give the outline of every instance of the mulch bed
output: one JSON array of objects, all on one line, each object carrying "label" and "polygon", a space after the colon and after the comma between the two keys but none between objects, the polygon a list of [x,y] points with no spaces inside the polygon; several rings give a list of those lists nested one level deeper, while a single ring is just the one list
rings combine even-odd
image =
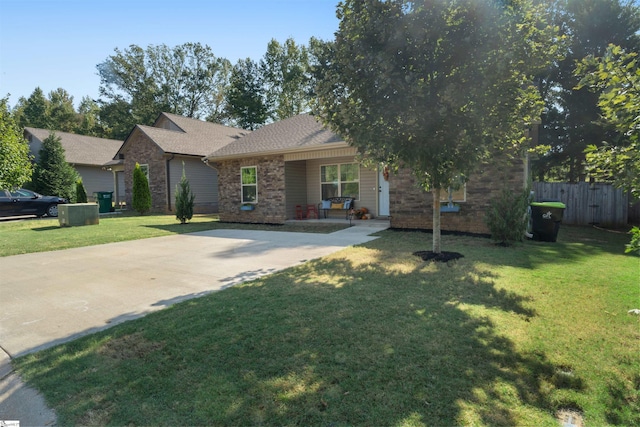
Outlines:
[{"label": "mulch bed", "polygon": [[439,253],[435,253],[432,251],[417,251],[412,254],[421,258],[425,261],[446,262],[458,259],[464,257],[462,254],[455,252],[451,252],[443,251]]}]

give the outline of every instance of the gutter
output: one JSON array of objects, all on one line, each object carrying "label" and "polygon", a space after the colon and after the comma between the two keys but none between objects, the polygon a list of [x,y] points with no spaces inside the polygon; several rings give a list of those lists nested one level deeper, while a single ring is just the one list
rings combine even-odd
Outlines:
[{"label": "gutter", "polygon": [[204,158],[203,160],[207,165],[209,161],[220,161],[231,160],[249,157],[285,154],[289,154],[301,152],[308,152],[319,151],[336,148],[347,148],[352,146],[344,142],[336,142],[334,143],[329,143],[318,145],[298,147],[293,149],[288,149],[272,150],[256,152],[248,152],[228,155],[216,156],[211,155]]}]

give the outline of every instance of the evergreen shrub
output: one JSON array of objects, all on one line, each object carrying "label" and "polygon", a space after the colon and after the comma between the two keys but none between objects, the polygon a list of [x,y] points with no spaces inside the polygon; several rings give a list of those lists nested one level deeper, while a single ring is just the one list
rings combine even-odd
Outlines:
[{"label": "evergreen shrub", "polygon": [[133,185],[132,206],[141,216],[150,211],[152,203],[148,180],[144,172],[138,163],[136,163],[133,173]]},{"label": "evergreen shrub", "polygon": [[78,179],[76,182],[76,203],[87,203],[87,200],[88,201],[86,192],[82,179]]},{"label": "evergreen shrub", "polygon": [[515,193],[511,190],[505,187],[497,198],[491,200],[488,210],[485,217],[485,222],[490,230],[492,239],[502,245],[507,246],[522,241],[527,230],[528,221],[529,189],[519,193]]},{"label": "evergreen shrub", "polygon": [[182,176],[179,184],[176,188],[175,203],[176,217],[181,222],[179,223],[184,224],[193,217],[193,213],[195,196],[190,189],[190,184],[186,177],[185,170],[183,161],[182,167],[183,166]]}]

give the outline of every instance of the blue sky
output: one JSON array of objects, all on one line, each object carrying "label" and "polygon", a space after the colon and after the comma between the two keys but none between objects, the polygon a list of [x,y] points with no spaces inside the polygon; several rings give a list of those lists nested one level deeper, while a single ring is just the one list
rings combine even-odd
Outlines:
[{"label": "blue sky", "polygon": [[99,82],[96,66],[114,53],[115,48],[123,49],[133,44],[143,47],[162,44],[173,46],[189,42],[198,42],[210,46],[216,56],[228,58],[233,64],[240,58],[260,59],[266,50],[267,44],[272,38],[282,42],[291,36],[298,44],[306,44],[312,36],[326,40],[332,39],[339,25],[335,13],[338,0],[190,0],[175,1],[154,0],[0,0],[0,98],[10,94],[9,103],[13,107],[20,96],[28,97],[38,85],[46,94],[60,87],[73,96],[76,107],[83,96],[98,97]]}]

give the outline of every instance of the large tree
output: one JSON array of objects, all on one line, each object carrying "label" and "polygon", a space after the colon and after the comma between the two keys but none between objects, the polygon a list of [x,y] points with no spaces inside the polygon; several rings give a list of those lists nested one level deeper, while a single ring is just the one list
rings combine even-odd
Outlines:
[{"label": "large tree", "polygon": [[543,155],[533,163],[534,173],[539,180],[547,179],[574,182],[584,180],[586,175],[585,164],[585,148],[590,145],[600,146],[603,141],[616,139],[618,131],[608,123],[600,120],[598,104],[599,92],[585,87],[576,88],[580,79],[575,72],[578,63],[587,56],[602,57],[611,42],[630,51],[637,51],[640,47],[640,9],[634,0],[537,0],[544,4],[564,36],[563,56],[538,75],[537,81],[541,95],[546,100],[540,131],[540,144],[547,148]]},{"label": "large tree", "polygon": [[74,99],[63,87],[50,92],[46,98],[38,86],[27,99],[21,97],[13,110],[13,114],[21,127],[30,127],[95,136],[107,136],[98,119],[99,108],[95,102],[88,97],[84,97],[76,111],[73,103]]},{"label": "large tree", "polygon": [[144,49],[134,44],[123,50],[115,49],[115,54],[97,66],[101,81],[100,86],[100,103],[104,111],[100,118],[112,129],[113,137],[124,138],[135,124],[151,125],[161,111],[169,112],[195,118],[206,117],[216,111],[229,71],[229,65],[225,59],[215,57],[210,47],[196,43],[187,43],[173,47],[151,45]]},{"label": "large tree", "polygon": [[19,99],[14,111],[15,116],[18,120],[18,124],[22,127],[32,127],[44,129],[50,129],[47,111],[48,107],[48,101],[40,87],[36,87],[30,96],[26,100],[23,96]]},{"label": "large tree", "polygon": [[28,145],[22,134],[21,128],[18,125],[9,111],[7,97],[0,99],[0,189],[9,189],[19,187],[24,183],[31,179],[32,167]]},{"label": "large tree", "polygon": [[80,121],[80,119],[74,108],[73,101],[73,97],[65,89],[59,88],[49,93],[48,100],[47,111],[49,129],[65,132],[76,132]]},{"label": "large tree", "polygon": [[589,88],[599,93],[598,104],[603,119],[619,131],[617,138],[607,141],[600,147],[593,145],[589,146],[587,152],[587,161],[591,175],[602,180],[611,181],[617,186],[631,192],[636,197],[640,197],[640,64],[637,52],[626,52],[619,46],[611,45],[600,59],[592,56],[584,59],[577,70],[578,76],[583,76],[579,86]]},{"label": "large tree", "polygon": [[61,144],[60,139],[52,131],[49,136],[43,140],[42,146],[39,152],[39,158],[34,171],[32,182],[30,187],[35,191],[47,195],[57,195],[65,198],[69,200],[75,200],[75,184],[79,177],[76,171],[70,164],[66,162],[64,149]]},{"label": "large tree", "polygon": [[260,62],[260,66],[263,78],[267,101],[270,111],[270,116],[273,121],[283,120],[310,110],[311,100],[311,93],[310,84],[311,80],[308,49],[306,46],[296,44],[293,38],[288,38],[283,45],[273,38],[268,44],[267,51]]},{"label": "large tree", "polygon": [[553,49],[553,32],[527,0],[500,1],[482,0],[436,0],[424,2],[397,0],[345,0],[338,5],[339,28],[334,42],[327,45],[325,53],[321,54],[317,87],[321,115],[328,125],[366,156],[380,162],[393,162],[412,169],[421,186],[433,194],[433,252],[440,253],[440,193],[462,178],[467,177],[479,163],[497,151],[509,152],[524,141],[524,127],[532,123],[542,110],[539,95],[531,83],[533,74],[546,64]]},{"label": "large tree", "polygon": [[239,60],[233,68],[230,80],[230,87],[228,88],[226,102],[226,112],[232,124],[236,125],[244,129],[255,130],[267,122],[268,116],[268,108],[266,102],[266,97],[262,77],[257,63],[249,58]]}]

